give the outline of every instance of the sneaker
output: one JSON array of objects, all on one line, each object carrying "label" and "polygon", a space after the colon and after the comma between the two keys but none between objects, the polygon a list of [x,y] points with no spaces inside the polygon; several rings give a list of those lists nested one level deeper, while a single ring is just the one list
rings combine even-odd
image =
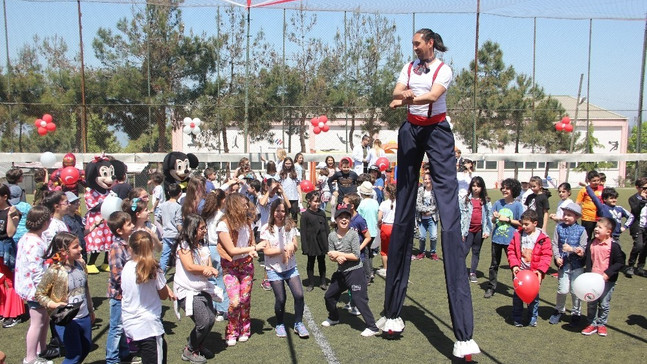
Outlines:
[{"label": "sneaker", "polygon": [[439,259],[438,255],[434,252],[435,253],[430,253],[432,254],[428,257],[431,259],[435,261],[439,260]]},{"label": "sneaker", "polygon": [[9,328],[13,327],[22,322],[22,321],[19,317],[17,318],[6,318],[3,323],[2,326],[4,328]]},{"label": "sneaker", "polygon": [[189,350],[189,348],[185,347],[181,356],[182,361],[188,361],[192,364],[197,364],[206,363],[206,358],[203,356],[198,352]]},{"label": "sneaker", "polygon": [[581,316],[579,315],[571,315],[571,319],[570,324],[571,326],[575,326],[579,325],[581,318]]},{"label": "sneaker", "polygon": [[383,278],[386,278],[386,269],[382,268],[380,269],[378,269],[376,273],[378,273],[376,274]]},{"label": "sneaker", "polygon": [[523,327],[523,324],[517,321],[513,321],[515,322],[513,323],[515,327]]},{"label": "sneaker", "polygon": [[349,311],[350,314],[356,316],[360,316],[361,314],[359,310],[358,311],[357,307],[352,307]]},{"label": "sneaker", "polygon": [[329,319],[327,319],[321,323],[322,326],[327,327],[333,326],[338,324],[339,322],[339,320],[332,320],[328,318]]},{"label": "sneaker", "polygon": [[299,322],[295,324],[294,328],[294,332],[301,338],[307,338],[309,337],[309,333],[306,328],[305,325],[301,322]]},{"label": "sneaker", "polygon": [[469,278],[471,283],[478,283],[477,277],[475,273],[470,273]]},{"label": "sneaker", "polygon": [[557,310],[555,310],[553,314],[551,316],[549,320],[549,323],[555,325],[553,324],[558,324],[563,313]]},{"label": "sneaker", "polygon": [[628,278],[632,278],[632,277],[634,273],[634,268],[632,267],[628,267],[624,272],[625,276]]},{"label": "sneaker", "polygon": [[420,253],[416,255],[412,255],[411,258],[411,260],[421,260],[425,258],[425,256],[424,252],[420,252]]},{"label": "sneaker", "polygon": [[199,353],[207,359],[213,359],[215,356],[215,354],[211,351],[205,347],[201,347],[199,351]]},{"label": "sneaker", "polygon": [[59,347],[57,346],[47,345],[46,350],[40,353],[39,356],[40,357],[44,359],[53,359],[58,357],[61,356],[61,351]]},{"label": "sneaker", "polygon": [[272,289],[270,284],[269,281],[270,280],[264,279],[261,284],[262,289],[266,291],[270,291]]},{"label": "sneaker", "polygon": [[644,269],[642,268],[636,268],[635,273],[635,275],[643,277],[647,277],[647,276]]},{"label": "sneaker", "polygon": [[277,337],[283,338],[287,336],[286,330],[284,324],[280,324],[275,327],[275,332]]},{"label": "sneaker", "polygon": [[98,267],[97,269],[96,265],[87,265],[86,267],[88,275],[89,274],[98,274],[99,272]]},{"label": "sneaker", "polygon": [[45,358],[38,357],[30,361],[26,361],[26,359],[23,359],[22,363],[25,364],[53,364],[53,361],[44,359]]},{"label": "sneaker", "polygon": [[127,364],[125,363],[134,364],[142,364],[142,358],[136,355],[132,355],[132,354],[128,356],[130,357],[124,360],[121,360],[121,363]]},{"label": "sneaker", "polygon": [[491,298],[494,294],[494,290],[490,288],[489,288],[485,291],[484,298],[488,299],[486,298]]},{"label": "sneaker", "polygon": [[241,335],[238,339],[239,342],[247,342],[249,340],[249,336],[247,335]]},{"label": "sneaker", "polygon": [[321,283],[319,287],[323,290],[326,291],[328,288],[328,283],[326,282],[322,282],[324,283]]},{"label": "sneaker", "polygon": [[231,337],[233,338],[229,338],[226,342],[227,346],[232,347],[236,345],[237,343],[237,341],[235,337]]},{"label": "sneaker", "polygon": [[218,311],[216,315],[215,320],[217,322],[221,322],[225,320],[225,316],[223,312]]},{"label": "sneaker", "polygon": [[313,291],[314,287],[313,285],[310,285],[306,287],[306,292],[310,292]]},{"label": "sneaker", "polygon": [[532,317],[529,323],[530,328],[531,327],[536,327],[538,323],[537,321],[538,321],[537,317]]},{"label": "sneaker", "polygon": [[584,335],[589,336],[598,332],[598,328],[596,326],[590,325],[584,329],[580,332]]},{"label": "sneaker", "polygon": [[343,307],[344,310],[349,311],[353,308],[352,307],[350,303],[346,303]]},{"label": "sneaker", "polygon": [[379,335],[379,329],[378,331],[374,331],[368,328],[366,328],[366,329],[362,331],[361,336],[366,337],[370,337],[374,336]]},{"label": "sneaker", "polygon": [[599,336],[607,337],[607,330],[606,326],[602,325],[597,327],[597,332]]}]

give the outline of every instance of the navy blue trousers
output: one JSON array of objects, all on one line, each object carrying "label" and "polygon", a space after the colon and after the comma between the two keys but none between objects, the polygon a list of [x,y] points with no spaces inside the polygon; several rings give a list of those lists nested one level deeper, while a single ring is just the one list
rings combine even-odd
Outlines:
[{"label": "navy blue trousers", "polygon": [[415,210],[420,168],[425,152],[430,160],[432,180],[442,226],[441,239],[449,306],[454,334],[458,341],[472,340],[474,324],[472,302],[467,271],[464,260],[469,247],[462,241],[460,226],[460,215],[458,203],[458,185],[456,175],[456,160],[454,152],[454,136],[447,121],[429,126],[418,126],[405,121],[399,129],[397,159],[397,200],[393,230],[388,252],[388,264],[384,306],[386,318],[399,318],[406,294],[410,269],[415,219]]}]

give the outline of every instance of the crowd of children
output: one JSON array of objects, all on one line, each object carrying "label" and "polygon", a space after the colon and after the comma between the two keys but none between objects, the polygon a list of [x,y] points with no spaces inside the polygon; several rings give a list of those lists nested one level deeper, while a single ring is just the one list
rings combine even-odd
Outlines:
[{"label": "crowd of children", "polygon": [[[303,154],[292,160],[286,153],[278,162],[269,161],[261,183],[246,157],[240,163],[235,177],[217,187],[215,170],[206,168],[203,176],[192,176],[185,192],[178,183],[162,187],[162,174],[154,173],[150,182],[152,202],[146,189],[117,185],[124,196],[122,210],[103,218],[90,197],[87,216],[80,215],[80,197],[72,191],[37,191],[39,202],[33,208],[23,200],[24,191],[15,188],[21,173],[11,170],[11,183],[0,186],[0,267],[2,271],[0,313],[7,328],[20,322],[26,301],[30,318],[23,363],[42,363],[65,352],[65,363],[81,363],[89,351],[94,314],[86,275],[100,273],[84,263],[97,261],[96,253],[86,257],[87,244],[109,244],[107,262],[110,315],[106,346],[106,363],[117,363],[132,359],[134,352],[146,363],[166,362],[167,355],[161,316],[161,299],[173,300],[178,318],[181,310],[195,323],[180,359],[201,364],[215,356],[204,343],[215,322],[228,320],[224,337],[228,347],[251,339],[250,306],[255,259],[265,267],[261,286],[274,292],[275,335],[286,338],[286,282],[294,299],[293,331],[303,339],[310,335],[303,322],[304,294],[319,286],[323,291],[328,317],[321,325],[328,327],[339,323],[338,302],[348,290],[348,312],[363,317],[366,327],[361,336],[374,336],[379,332],[368,304],[370,287],[375,273],[385,278],[396,202],[395,184],[387,183],[378,166],[368,165],[364,174],[354,172],[351,158],[342,158],[338,165],[330,155],[318,167],[317,190],[307,193],[303,204],[300,183],[304,176]],[[570,325],[581,325],[582,301],[573,293],[573,283],[580,274],[591,271],[603,275],[606,287],[600,298],[588,303],[583,335],[599,334],[605,337],[611,297],[619,274],[645,276],[647,211],[647,177],[636,180],[637,193],[629,199],[630,211],[618,206],[618,191],[601,185],[598,172],[591,171],[575,202],[570,199],[571,185],[563,182],[558,188],[560,202],[552,214],[541,177],[531,177],[525,193],[520,182],[509,177],[500,183],[501,198],[491,202],[484,179],[475,174],[473,163],[465,158],[460,176],[465,185],[457,198],[466,257],[471,251],[471,260],[466,264],[471,282],[478,283],[477,270],[484,241],[491,237],[491,259],[484,298],[490,298],[497,293],[498,270],[504,254],[514,277],[524,270],[533,272],[541,283],[554,261],[558,283],[555,309],[548,323],[557,325],[566,311],[566,295],[571,292]],[[442,259],[436,248],[440,220],[430,173],[424,173],[419,187],[416,211],[418,248],[411,260]],[[514,293],[511,320],[514,326],[537,326],[539,294],[528,305],[528,319],[523,319],[523,301]],[[634,244],[627,262],[618,242],[620,234],[629,228]],[[52,325],[49,314],[53,310],[74,310],[69,323]],[[297,269],[296,255],[299,248],[307,258],[305,285]],[[325,258],[337,263],[337,268],[328,281]],[[373,270],[373,257],[380,252],[382,268]],[[174,266],[173,289],[166,285],[167,274]],[[547,230],[548,218],[557,223],[552,235]],[[53,340],[47,345],[48,327]],[[107,226],[110,239],[103,238]]]}]

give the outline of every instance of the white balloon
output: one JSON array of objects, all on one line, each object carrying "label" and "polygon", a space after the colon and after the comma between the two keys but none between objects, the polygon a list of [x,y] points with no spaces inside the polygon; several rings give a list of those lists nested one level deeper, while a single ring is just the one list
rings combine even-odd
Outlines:
[{"label": "white balloon", "polygon": [[40,156],[40,161],[44,168],[52,168],[56,162],[56,158],[54,154],[50,152],[45,152]]},{"label": "white balloon", "polygon": [[183,124],[186,126],[190,124],[192,120],[190,117],[185,117],[183,120]]},{"label": "white balloon", "polygon": [[324,122],[319,121],[321,122],[318,123],[318,126],[319,128],[323,128],[324,124],[325,126]]},{"label": "white balloon", "polygon": [[197,136],[201,131],[200,127],[196,125],[193,129],[192,132],[193,134]]},{"label": "white balloon", "polygon": [[122,199],[116,196],[111,194],[104,199],[101,206],[101,215],[103,219],[107,221],[112,213],[116,211],[121,211]]},{"label": "white balloon", "polygon": [[200,125],[201,125],[201,120],[198,118],[193,118],[193,120],[192,120],[196,127]]},{"label": "white balloon", "polygon": [[584,301],[589,302],[594,301],[601,297],[603,293],[605,286],[605,282],[602,276],[598,273],[588,272],[589,273],[584,273],[578,276],[573,283],[573,291],[577,297]]},{"label": "white balloon", "polygon": [[191,134],[192,130],[192,129],[189,125],[185,125],[183,129],[183,133],[188,135]]}]

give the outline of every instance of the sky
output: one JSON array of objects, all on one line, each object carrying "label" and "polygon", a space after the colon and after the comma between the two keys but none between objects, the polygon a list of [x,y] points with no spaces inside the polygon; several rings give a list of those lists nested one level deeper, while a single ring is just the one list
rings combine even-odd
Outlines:
[{"label": "sky", "polygon": [[[537,84],[543,87],[547,94],[576,96],[580,74],[584,73],[583,96],[587,96],[587,85],[591,103],[628,117],[632,124],[637,114],[645,21],[631,21],[593,20],[591,31],[591,78],[587,78],[589,34],[589,20],[537,19],[535,76]],[[12,60],[16,59],[20,48],[33,42],[34,34],[42,38],[57,35],[65,40],[72,54],[78,53],[79,41],[77,2],[34,2],[6,0],[9,56]],[[474,55],[475,14],[436,14],[396,15],[384,14],[390,19],[395,20],[404,58],[412,58],[411,37],[414,29],[428,27],[440,34],[449,50],[443,56],[444,61],[451,64],[455,74],[468,66]],[[499,43],[504,53],[504,63],[513,66],[518,73],[532,74],[533,38],[533,19],[480,15],[479,45],[489,40]],[[99,27],[112,28],[122,17],[130,17],[132,4],[82,2],[84,55],[87,66],[98,65],[91,44]],[[251,34],[263,29],[268,40],[281,52],[283,11],[274,9],[253,9],[251,13]],[[187,28],[199,33],[216,34],[216,8],[183,7],[183,19]],[[318,12],[316,25],[311,32],[312,37],[332,42],[333,35],[343,28],[343,12]],[[3,35],[0,62],[5,69],[7,43]],[[286,53],[291,53],[289,41],[286,45]],[[294,11],[287,11],[287,21]],[[398,71],[394,69],[394,83]]]}]

